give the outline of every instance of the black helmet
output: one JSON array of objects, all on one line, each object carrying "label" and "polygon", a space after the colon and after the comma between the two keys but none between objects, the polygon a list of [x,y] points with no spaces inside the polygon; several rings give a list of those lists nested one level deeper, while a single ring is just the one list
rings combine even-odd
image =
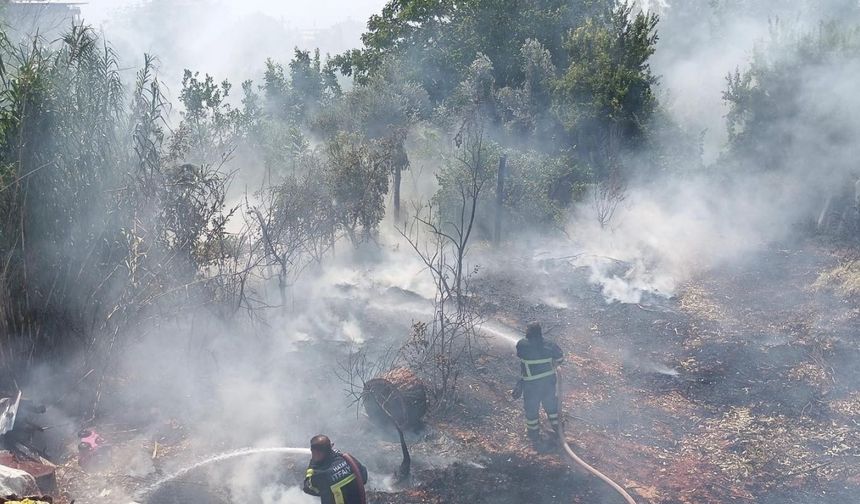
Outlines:
[{"label": "black helmet", "polygon": [[332,452],[332,444],[330,439],[326,436],[321,434],[315,436],[311,439],[310,446],[311,450],[314,451],[320,452],[327,455]]},{"label": "black helmet", "polygon": [[530,339],[537,338],[542,338],[542,330],[541,326],[539,322],[535,321],[528,323],[526,331],[526,338]]}]

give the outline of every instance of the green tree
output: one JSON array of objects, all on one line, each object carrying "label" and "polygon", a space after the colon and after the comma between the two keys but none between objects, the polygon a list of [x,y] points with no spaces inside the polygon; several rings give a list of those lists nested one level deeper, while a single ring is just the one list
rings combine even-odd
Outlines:
[{"label": "green tree", "polygon": [[333,203],[333,214],[338,227],[343,230],[355,245],[372,238],[375,231],[385,214],[384,199],[388,192],[389,184],[389,169],[375,142],[367,141],[356,135],[347,133],[340,133],[326,144],[326,161],[325,175]]},{"label": "green tree", "polygon": [[[792,33],[776,25],[770,40],[756,52],[747,71],[738,70],[728,76],[724,98],[728,104],[727,125],[729,136],[728,159],[749,169],[762,170],[777,170],[803,166],[815,166],[819,170],[847,169],[856,159],[855,140],[858,130],[855,114],[856,90],[846,84],[854,81],[860,66],[860,30],[843,28],[834,23],[829,23],[812,33]],[[822,158],[829,160],[830,167],[821,163]]]},{"label": "green tree", "polygon": [[656,79],[650,71],[648,60],[654,52],[657,39],[656,28],[658,20],[655,15],[643,13],[634,14],[631,6],[621,6],[612,13],[608,22],[595,18],[588,19],[585,24],[572,31],[566,42],[571,63],[557,83],[555,90],[555,112],[570,134],[571,142],[594,168],[596,175],[600,178],[608,176],[615,167],[622,149],[639,146],[645,137],[647,125],[657,105],[653,89]]},{"label": "green tree", "polygon": [[360,84],[380,69],[383,62],[392,57],[410,62],[409,76],[425,88],[434,102],[443,101],[460,81],[459,77],[472,63],[479,53],[486,55],[494,64],[494,77],[500,87],[519,87],[524,80],[521,49],[527,39],[537,40],[548,49],[556,66],[566,66],[567,55],[563,48],[565,34],[580,24],[586,16],[606,16],[612,9],[615,1],[607,0],[443,0],[390,0],[380,14],[370,17],[367,31],[362,38],[365,47],[336,57],[333,62],[345,75],[353,75]]},{"label": "green tree", "polygon": [[299,126],[307,125],[320,107],[342,93],[331,66],[321,64],[319,50],[314,51],[313,55],[308,51],[303,51],[296,48],[292,59],[286,68],[270,59],[266,61],[263,87],[266,110],[273,118]]},{"label": "green tree", "polygon": [[399,63],[391,60],[385,67],[384,71],[370,77],[365,84],[356,86],[321,111],[314,126],[328,138],[333,138],[344,131],[375,143],[379,154],[392,176],[395,218],[399,218],[400,206],[400,190],[402,174],[410,165],[405,143],[410,129],[420,121],[429,117],[431,109],[427,93],[418,85],[404,78]]},{"label": "green tree", "polygon": [[[116,57],[108,45],[97,38],[91,29],[76,26],[55,45],[48,46],[36,41],[24,47],[12,47],[0,39],[0,161],[3,189],[0,193],[0,253],[5,266],[0,279],[0,315],[2,319],[0,372],[32,363],[28,358],[54,351],[80,351],[88,369],[109,364],[112,352],[131,336],[145,317],[168,316],[190,303],[201,305],[219,296],[225,283],[202,273],[209,268],[220,270],[224,233],[224,179],[219,173],[173,159],[164,145],[170,141],[165,128],[167,106],[158,81],[153,58],[146,57],[130,97],[121,84]],[[208,122],[205,111],[210,95],[189,103],[195,121]],[[198,81],[205,95],[213,87]]]},{"label": "green tree", "polygon": [[227,80],[215,84],[214,78],[207,74],[201,78],[198,72],[185,70],[179,99],[184,108],[181,125],[173,139],[172,149],[174,157],[178,159],[183,158],[196,164],[222,164],[228,160],[236,146],[241,135],[240,124],[240,112],[227,102],[232,86]]},{"label": "green tree", "polygon": [[524,78],[521,87],[517,88],[506,87],[500,90],[498,99],[502,108],[502,120],[515,136],[536,136],[545,141],[554,137],[556,122],[550,112],[552,96],[552,87],[556,78],[557,70],[552,61],[550,52],[538,40],[528,39],[521,48]]}]

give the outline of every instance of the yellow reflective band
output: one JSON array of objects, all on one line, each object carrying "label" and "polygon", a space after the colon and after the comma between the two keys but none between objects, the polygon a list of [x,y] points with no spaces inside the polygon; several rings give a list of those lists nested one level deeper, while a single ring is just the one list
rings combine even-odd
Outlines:
[{"label": "yellow reflective band", "polygon": [[523,380],[528,381],[535,380],[551,376],[555,374],[555,370],[551,370],[546,372],[535,375],[531,375],[523,377],[522,378]]},{"label": "yellow reflective band", "polygon": [[548,358],[546,359],[532,360],[520,359],[524,364],[529,365],[547,364],[552,363],[553,359],[552,358]]},{"label": "yellow reflective band", "polygon": [[531,425],[527,424],[527,430],[539,430],[539,426],[537,425]]},{"label": "yellow reflective band", "polygon": [[315,492],[319,493],[319,490],[315,487],[313,486],[312,479],[311,479],[314,474],[314,469],[310,468],[308,468],[306,474],[306,480],[308,480],[308,487]]},{"label": "yellow reflective band", "polygon": [[[525,375],[523,378],[527,380],[535,379],[549,375],[546,373],[542,373],[538,375],[532,375],[531,366],[534,365],[548,364],[552,364],[553,360],[551,357],[546,359],[532,360],[520,359],[524,365],[525,369]],[[554,371],[551,371],[550,374],[554,373]]]},{"label": "yellow reflective band", "polygon": [[531,425],[536,425],[539,423],[539,419],[536,419],[532,420],[526,419],[526,424]]},{"label": "yellow reflective band", "polygon": [[352,473],[351,475],[331,486],[331,491],[334,497],[336,504],[344,504],[344,499],[342,489],[344,486],[355,480],[356,476]]},{"label": "yellow reflective band", "polygon": [[558,414],[556,413],[552,413],[547,415],[549,419],[553,419],[558,418]]}]

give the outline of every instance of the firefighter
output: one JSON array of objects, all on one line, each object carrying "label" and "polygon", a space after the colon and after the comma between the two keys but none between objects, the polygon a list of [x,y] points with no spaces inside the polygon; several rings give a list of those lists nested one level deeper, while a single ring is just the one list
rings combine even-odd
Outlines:
[{"label": "firefighter", "polygon": [[330,439],[324,435],[317,435],[311,439],[311,458],[304,482],[303,491],[307,494],[320,497],[322,504],[366,504],[366,498],[364,486],[368,479],[366,468],[356,459],[347,453],[342,453],[334,449]]},{"label": "firefighter", "polygon": [[557,436],[559,432],[559,404],[556,391],[556,366],[563,361],[563,354],[557,344],[543,340],[541,324],[535,322],[527,324],[526,337],[518,341],[516,348],[521,367],[521,376],[518,386],[521,390],[523,396],[526,422],[527,434],[533,445],[537,448],[542,448],[540,435],[539,414],[541,405],[546,413],[551,426]]}]

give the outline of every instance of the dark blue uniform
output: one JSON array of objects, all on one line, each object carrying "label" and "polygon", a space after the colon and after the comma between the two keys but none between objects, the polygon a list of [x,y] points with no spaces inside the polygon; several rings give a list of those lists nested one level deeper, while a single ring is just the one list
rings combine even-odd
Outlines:
[{"label": "dark blue uniform", "polygon": [[521,365],[521,378],[523,382],[523,394],[527,433],[534,439],[539,436],[539,413],[541,404],[554,430],[558,430],[559,420],[559,408],[556,390],[556,375],[554,366],[563,360],[563,354],[560,348],[554,343],[544,341],[542,337],[522,338],[516,345],[517,352]]},{"label": "dark blue uniform", "polygon": [[[340,452],[334,450],[327,458],[319,462],[311,462],[307,470],[302,490],[307,494],[321,497],[321,504],[361,504],[362,500],[356,476],[351,467]],[[358,460],[352,457],[360,471],[361,480],[365,485],[368,479],[366,468]]]}]

